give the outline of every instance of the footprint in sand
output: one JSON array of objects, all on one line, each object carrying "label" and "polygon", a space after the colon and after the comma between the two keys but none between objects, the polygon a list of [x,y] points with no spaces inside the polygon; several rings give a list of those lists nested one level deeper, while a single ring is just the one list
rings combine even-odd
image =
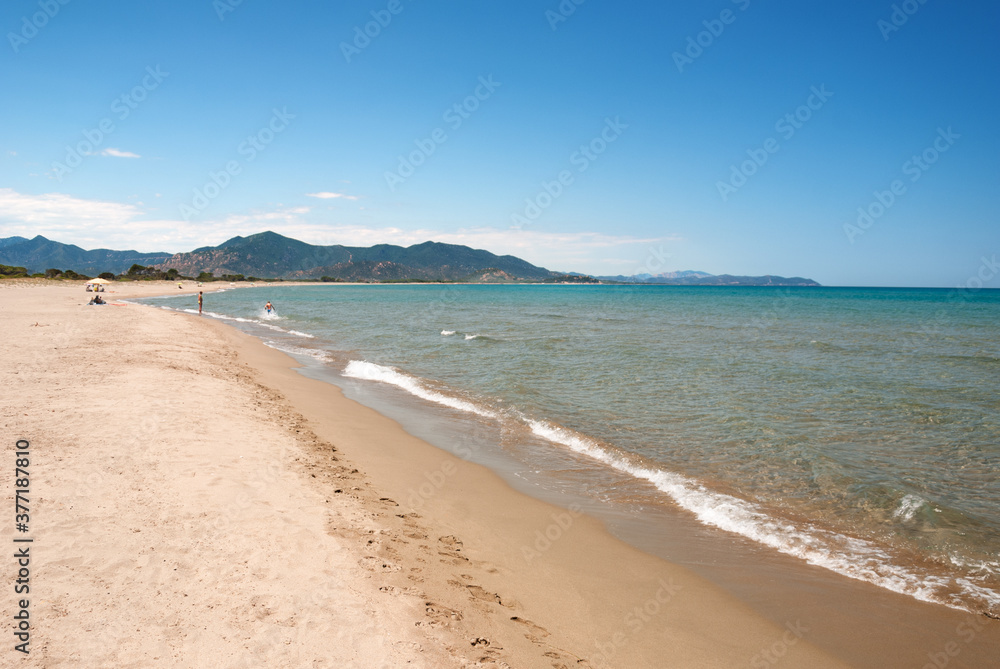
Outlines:
[{"label": "footprint in sand", "polygon": [[425,610],[426,614],[431,620],[430,626],[439,625],[449,626],[453,622],[461,621],[463,617],[461,612],[449,608],[432,602],[425,602]]},{"label": "footprint in sand", "polygon": [[400,571],[401,567],[376,556],[367,556],[358,561],[359,565],[368,571],[384,573],[391,572]]},{"label": "footprint in sand", "polygon": [[463,545],[461,540],[451,534],[447,536],[439,537],[439,541],[443,546],[445,550],[439,550],[437,554],[450,559],[450,564],[457,565],[462,561],[468,562],[468,558],[460,553]]},{"label": "footprint in sand", "polygon": [[[457,587],[466,589],[472,598],[481,601],[498,604],[509,608],[509,605],[503,603],[500,595],[490,592],[479,586],[474,584],[465,584],[455,580],[449,580],[448,583]],[[463,574],[463,578],[471,578]]]},{"label": "footprint in sand", "polygon": [[453,535],[448,535],[439,538],[439,542],[452,549],[458,551],[463,547],[463,542],[459,539]]},{"label": "footprint in sand", "polygon": [[512,616],[510,620],[522,625],[524,628],[525,637],[534,643],[540,643],[543,638],[550,636],[547,630],[526,619],[516,616]]},{"label": "footprint in sand", "polygon": [[493,593],[490,592],[477,585],[469,585],[465,587],[473,597],[479,600],[495,603],[501,606],[509,606],[503,602],[499,594]]}]

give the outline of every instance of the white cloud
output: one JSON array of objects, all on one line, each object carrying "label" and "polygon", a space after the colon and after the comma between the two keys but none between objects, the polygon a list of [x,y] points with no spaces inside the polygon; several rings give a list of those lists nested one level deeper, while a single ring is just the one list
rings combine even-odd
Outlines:
[{"label": "white cloud", "polygon": [[189,251],[198,246],[215,245],[237,235],[244,236],[269,229],[291,237],[314,240],[327,230],[327,226],[307,223],[300,218],[311,210],[303,206],[274,211],[252,212],[216,220],[192,221],[151,219],[140,205],[80,198],[60,193],[38,194],[24,194],[9,188],[0,188],[0,237],[17,236],[33,237],[39,234],[59,242],[79,245],[84,248],[111,248],[174,252]]},{"label": "white cloud", "polygon": [[99,155],[109,157],[132,158],[141,158],[141,156],[132,152],[124,151],[114,148],[107,148],[102,150]]},{"label": "white cloud", "polygon": [[75,230],[101,223],[113,226],[123,225],[139,215],[140,211],[133,205],[95,200],[82,199],[59,193],[36,195],[21,194],[10,188],[0,188],[0,224],[24,228],[37,227],[47,227],[62,230]]},{"label": "white cloud", "polygon": [[[468,246],[489,251],[498,255],[514,255],[535,264],[556,270],[589,272],[603,274],[630,273],[649,258],[652,248],[661,253],[662,246],[683,241],[680,237],[673,235],[638,237],[626,235],[611,235],[595,232],[553,232],[528,229],[471,228],[446,231],[428,229],[376,228],[357,226],[323,226],[302,231],[297,238],[310,243],[326,245],[368,246],[383,243],[405,246],[431,241]],[[605,261],[605,255],[613,251],[617,256],[626,256],[611,263]]]},{"label": "white cloud", "polygon": [[10,188],[0,188],[0,237],[43,235],[54,240],[87,248],[135,249],[141,251],[185,252],[203,246],[216,245],[235,236],[244,236],[268,230],[312,244],[327,245],[369,246],[384,243],[407,246],[428,241],[465,245],[502,255],[509,254],[550,269],[604,274],[631,273],[651,256],[664,257],[664,247],[683,240],[673,235],[643,237],[592,232],[559,232],[529,229],[475,227],[446,230],[425,228],[407,229],[396,227],[336,226],[310,220],[310,208],[302,206],[234,214],[220,219],[191,221],[153,219],[138,205],[79,198],[59,193],[35,195],[19,193]]},{"label": "white cloud", "polygon": [[341,193],[331,192],[319,192],[306,194],[309,197],[324,199],[336,199],[340,198],[348,200],[357,200],[358,197]]}]

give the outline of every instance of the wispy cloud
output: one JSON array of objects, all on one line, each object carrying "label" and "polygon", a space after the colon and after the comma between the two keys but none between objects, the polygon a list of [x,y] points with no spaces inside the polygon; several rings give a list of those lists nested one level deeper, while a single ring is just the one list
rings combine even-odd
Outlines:
[{"label": "wispy cloud", "polygon": [[358,200],[357,196],[348,195],[343,193],[329,192],[319,192],[306,194],[309,197],[324,199],[335,199]]},{"label": "wispy cloud", "polygon": [[101,151],[99,155],[108,157],[131,158],[141,158],[141,156],[132,152],[124,151],[114,148],[109,147]]},{"label": "wispy cloud", "polygon": [[82,199],[59,193],[35,195],[23,194],[9,188],[0,188],[0,223],[5,227],[18,226],[25,228],[40,226],[49,227],[54,226],[58,229],[74,230],[100,223],[110,226],[121,226],[136,218],[141,212],[133,205],[114,202]]}]

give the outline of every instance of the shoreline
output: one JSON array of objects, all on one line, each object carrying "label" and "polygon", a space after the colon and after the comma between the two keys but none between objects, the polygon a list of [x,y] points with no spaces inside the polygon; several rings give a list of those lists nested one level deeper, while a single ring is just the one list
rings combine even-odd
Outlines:
[{"label": "shoreline", "polygon": [[[646,553],[691,570],[729,592],[780,627],[790,619],[807,621],[812,631],[809,639],[817,646],[855,666],[923,666],[931,656],[957,639],[961,640],[962,660],[949,657],[949,666],[982,666],[992,661],[991,644],[1000,644],[1000,626],[983,616],[920,599],[821,567],[756,543],[746,538],[701,524],[687,514],[659,501],[653,510],[638,508],[624,512],[529,484],[489,455],[478,461],[499,474],[511,487],[565,509],[574,503],[582,504],[587,514],[599,520],[610,533]],[[461,451],[428,435],[433,429],[421,424],[425,421],[413,414],[441,410],[437,405],[411,397],[373,399],[381,390],[354,392],[361,402],[398,419],[405,429],[426,439],[443,452]],[[332,370],[309,375],[309,370],[324,370],[327,366],[305,356],[306,374],[340,386],[343,380]],[[408,408],[399,412],[395,402],[403,402]],[[966,643],[970,631],[974,631],[973,640]]]},{"label": "shoreline", "polygon": [[[523,495],[483,466],[469,463],[412,436],[392,420],[346,398],[336,386],[300,375],[292,358],[223,323],[131,304],[125,309],[87,311],[85,324],[72,324],[74,304],[58,314],[72,330],[66,344],[102,328],[145,325],[186,343],[169,370],[184,384],[207,375],[227,389],[242,384],[257,393],[248,401],[231,401],[227,409],[243,417],[233,428],[262,430],[280,424],[295,444],[269,463],[284,473],[264,488],[312,501],[300,508],[302,524],[324,516],[326,539],[338,544],[334,552],[355,570],[352,590],[365,589],[373,598],[364,605],[382,613],[388,608],[410,623],[398,628],[399,640],[423,646],[415,657],[433,665],[444,656],[433,655],[432,640],[446,650],[450,662],[485,662],[513,666],[742,666],[847,666],[812,645],[808,630],[822,624],[822,602],[812,604],[820,621],[789,620],[785,626],[768,620],[739,599],[688,570],[641,551],[609,534],[600,520]],[[212,428],[195,406],[154,403],[143,422],[148,428],[168,419]],[[38,299],[86,298],[81,283],[78,296],[70,295],[71,286],[32,290],[36,299],[10,299],[17,311],[12,327],[28,327]],[[246,516],[236,495],[222,503],[217,518],[267,533],[267,522]],[[144,341],[125,339],[112,366],[124,374],[141,360],[134,352]],[[234,462],[216,460],[207,452],[187,454],[189,462],[216,466],[238,485],[241,473]],[[957,647],[962,653],[949,667],[975,661],[974,645],[985,645],[989,634],[975,628],[972,641]],[[78,421],[49,422],[53,443],[62,429],[86,436],[89,426]],[[408,493],[427,490],[417,513],[403,513]],[[63,386],[103,371],[90,364],[71,380],[49,372]],[[316,594],[315,584],[288,583],[305,603]],[[237,586],[220,606],[244,603]],[[14,428],[33,429],[30,414],[14,420]],[[319,590],[323,603],[339,598],[341,590]],[[314,548],[301,543],[296,547],[308,558],[319,558]],[[211,411],[225,404],[214,395],[204,401]],[[266,439],[253,454],[263,462],[269,445]],[[145,297],[167,293],[162,286],[147,286]],[[247,574],[229,574],[242,586],[250,586]],[[36,361],[50,362],[44,350],[32,350]],[[268,502],[283,513],[290,513],[272,495]],[[356,634],[348,639],[354,645],[367,643]],[[189,365],[198,356],[207,369]],[[871,663],[889,667],[885,657]],[[395,627],[381,639],[394,639]],[[232,531],[218,530],[228,540]]]}]

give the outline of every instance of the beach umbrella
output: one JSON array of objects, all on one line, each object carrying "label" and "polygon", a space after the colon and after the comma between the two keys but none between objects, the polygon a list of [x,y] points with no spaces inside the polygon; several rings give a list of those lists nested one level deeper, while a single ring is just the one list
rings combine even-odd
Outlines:
[{"label": "beach umbrella", "polygon": [[[98,291],[97,286],[102,286],[110,283],[110,281],[99,278],[87,280],[86,286],[88,291],[95,292],[102,292],[105,290],[102,288]],[[91,291],[91,287],[93,287],[93,291]]]}]

